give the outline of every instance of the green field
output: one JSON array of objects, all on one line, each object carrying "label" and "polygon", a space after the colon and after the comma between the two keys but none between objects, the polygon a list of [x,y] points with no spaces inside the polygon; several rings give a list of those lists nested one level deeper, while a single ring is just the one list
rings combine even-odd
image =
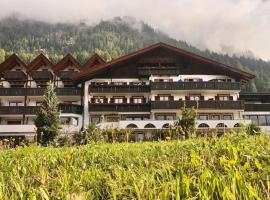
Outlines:
[{"label": "green field", "polygon": [[270,199],[270,137],[265,135],[257,136],[235,135],[209,139],[205,138],[197,139],[191,139],[184,141],[132,143],[98,144],[89,144],[85,146],[68,148],[38,147],[34,146],[0,151],[0,199],[131,199],[260,199]]}]

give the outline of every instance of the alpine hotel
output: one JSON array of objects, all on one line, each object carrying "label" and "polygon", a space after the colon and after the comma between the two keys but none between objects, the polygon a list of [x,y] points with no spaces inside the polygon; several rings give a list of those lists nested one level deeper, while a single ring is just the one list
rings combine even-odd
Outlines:
[{"label": "alpine hotel", "polygon": [[197,118],[196,125],[198,129],[229,129],[236,128],[243,124],[247,124],[253,121],[263,127],[266,131],[270,130],[270,94],[258,93],[241,93],[241,87],[255,77],[254,75],[236,68],[222,64],[206,58],[163,43],[159,43],[108,62],[95,54],[82,66],[72,55],[68,54],[54,66],[42,53],[27,65],[15,54],[7,58],[0,66],[1,79],[0,98],[0,137],[20,136],[31,139],[35,134],[35,127],[34,122],[38,108],[41,104],[48,81],[52,81],[56,87],[56,92],[60,102],[59,107],[61,114],[62,133],[72,134],[94,123],[102,129],[111,128],[131,128],[138,139],[150,138],[158,130],[167,128],[181,116],[181,106],[197,108]]}]

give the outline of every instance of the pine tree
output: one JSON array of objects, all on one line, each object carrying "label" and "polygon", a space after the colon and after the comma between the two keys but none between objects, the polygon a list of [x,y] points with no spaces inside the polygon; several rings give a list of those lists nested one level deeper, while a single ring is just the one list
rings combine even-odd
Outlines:
[{"label": "pine tree", "polygon": [[44,95],[44,99],[38,112],[37,117],[35,121],[35,124],[37,128],[37,142],[43,145],[47,145],[53,142],[55,138],[59,135],[60,131],[60,113],[58,110],[58,99],[55,92],[55,88],[52,82],[49,82],[46,91]]}]

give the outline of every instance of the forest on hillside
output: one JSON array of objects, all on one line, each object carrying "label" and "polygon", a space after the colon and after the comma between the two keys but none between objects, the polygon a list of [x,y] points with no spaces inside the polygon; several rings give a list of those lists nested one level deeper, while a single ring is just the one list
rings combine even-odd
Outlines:
[{"label": "forest on hillside", "polygon": [[71,53],[83,64],[92,54],[97,53],[107,61],[158,42],[164,42],[194,53],[210,58],[222,63],[248,71],[254,74],[257,77],[244,87],[243,91],[260,92],[270,91],[270,63],[261,59],[242,55],[242,56],[237,55],[231,56],[223,54],[219,54],[208,50],[201,50],[188,44],[184,41],[176,40],[144,23],[140,22],[138,28],[138,21],[127,18],[115,18],[111,20],[102,21],[97,24],[90,26],[84,23],[76,24],[61,23],[53,24],[46,22],[30,20],[21,20],[15,17],[10,17],[0,20],[0,62],[13,53],[17,53],[27,64],[38,54],[42,52],[48,56],[52,62],[57,63],[66,53]]}]

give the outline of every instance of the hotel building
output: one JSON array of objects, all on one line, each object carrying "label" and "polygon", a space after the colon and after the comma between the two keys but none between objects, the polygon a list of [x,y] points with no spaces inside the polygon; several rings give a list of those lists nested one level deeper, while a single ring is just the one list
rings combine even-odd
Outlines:
[{"label": "hotel building", "polygon": [[268,130],[270,123],[270,95],[257,93],[241,93],[241,86],[253,79],[254,75],[236,68],[231,67],[206,58],[163,43],[159,43],[114,60],[106,62],[97,55],[92,56],[83,66],[68,53],[60,62],[54,65],[42,54],[36,57],[30,64],[26,65],[20,58],[13,54],[0,64],[1,81],[0,96],[0,136],[18,136],[33,137],[35,131],[34,120],[48,81],[52,81],[56,87],[56,92],[59,98],[61,114],[62,132],[70,134],[78,131],[92,123],[96,124],[101,128],[130,128],[140,135],[161,129],[166,128],[181,116],[181,106],[192,107],[197,109],[198,118],[196,126],[201,129],[210,128],[219,129],[238,127],[240,123],[246,124],[254,121]]}]

